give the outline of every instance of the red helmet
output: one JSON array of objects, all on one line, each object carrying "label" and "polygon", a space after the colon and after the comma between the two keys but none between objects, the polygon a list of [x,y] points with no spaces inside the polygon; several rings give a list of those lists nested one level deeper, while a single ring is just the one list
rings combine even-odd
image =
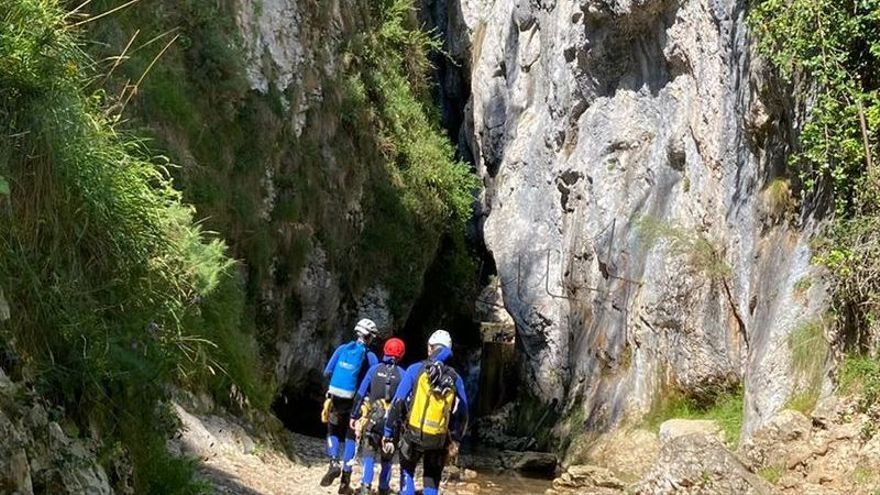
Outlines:
[{"label": "red helmet", "polygon": [[401,339],[397,338],[389,338],[384,344],[383,352],[385,356],[392,357],[399,361],[404,356],[405,352],[405,344]]}]

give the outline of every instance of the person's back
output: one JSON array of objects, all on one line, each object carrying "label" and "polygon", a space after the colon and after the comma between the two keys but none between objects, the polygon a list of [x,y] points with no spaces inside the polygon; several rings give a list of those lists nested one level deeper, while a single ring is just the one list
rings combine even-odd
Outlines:
[{"label": "person's back", "polygon": [[445,363],[452,355],[451,338],[447,331],[439,330],[429,338],[429,358],[408,368],[392,402],[392,408],[385,423],[383,443],[389,451],[394,449],[393,438],[401,428],[400,444],[401,468],[404,480],[400,495],[415,495],[414,473],[419,460],[424,459],[423,488],[424,495],[435,495],[439,493],[439,484],[449,451],[456,450],[467,424],[467,400],[463,381],[458,373]]},{"label": "person's back", "polygon": [[[355,454],[355,432],[349,426],[351,413],[358,384],[364,373],[379,361],[369,348],[369,344],[375,337],[377,330],[375,325],[371,320],[361,319],[354,328],[358,339],[341,345],[337,348],[325,367],[324,374],[329,380],[325,410],[328,427],[327,442],[327,452],[330,462],[328,470],[321,481],[321,486],[329,486],[341,473],[342,479],[339,493],[347,493],[351,472],[351,462]],[[345,438],[342,466],[340,464],[340,441]]]},{"label": "person's back", "polygon": [[364,422],[362,438],[363,466],[364,470],[360,494],[371,494],[375,457],[380,455],[381,465],[378,495],[390,494],[390,487],[392,455],[383,452],[381,443],[385,422],[394,396],[404,375],[404,370],[396,364],[402,359],[405,352],[405,346],[402,340],[393,337],[385,343],[382,362],[372,367],[362,382],[355,398],[355,403],[352,419],[353,424],[363,415],[362,421]]}]

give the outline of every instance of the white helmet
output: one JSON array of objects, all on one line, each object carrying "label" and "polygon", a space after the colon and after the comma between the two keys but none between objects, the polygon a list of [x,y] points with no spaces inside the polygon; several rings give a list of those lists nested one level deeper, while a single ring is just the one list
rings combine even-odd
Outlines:
[{"label": "white helmet", "polygon": [[374,337],[378,334],[378,330],[376,324],[371,320],[366,318],[359,320],[355,327],[355,331],[359,336],[364,337]]},{"label": "white helmet", "polygon": [[451,349],[452,345],[452,340],[450,334],[445,330],[439,329],[433,333],[430,337],[428,341],[428,345],[434,346],[438,345]]}]

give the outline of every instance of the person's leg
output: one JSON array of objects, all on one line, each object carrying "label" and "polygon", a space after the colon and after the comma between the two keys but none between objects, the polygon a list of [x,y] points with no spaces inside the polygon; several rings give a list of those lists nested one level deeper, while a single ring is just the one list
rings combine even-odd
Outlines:
[{"label": "person's leg", "polygon": [[345,433],[345,425],[337,407],[338,402],[338,398],[333,398],[328,422],[327,445],[327,453],[330,460],[330,464],[326,473],[320,482],[321,486],[329,486],[341,474],[340,457],[340,441]]},{"label": "person's leg", "polygon": [[344,421],[344,432],[345,442],[344,440],[342,471],[341,475],[339,493],[344,494],[351,493],[350,484],[352,470],[355,462],[356,446],[356,433],[349,425],[350,416],[353,404],[353,399],[345,399],[340,405],[340,416]]},{"label": "person's leg", "polygon": [[441,477],[446,461],[446,449],[440,449],[425,452],[424,457],[423,490],[423,495],[438,495]]},{"label": "person's leg", "polygon": [[392,472],[392,463],[393,455],[388,455],[383,453],[381,457],[381,467],[378,487],[380,494],[389,491]]},{"label": "person's leg", "polygon": [[416,467],[420,459],[420,453],[410,445],[405,440],[401,440],[400,454],[401,484],[400,495],[415,495],[415,485],[414,476]]},{"label": "person's leg", "polygon": [[353,405],[353,399],[340,399],[333,405],[338,406],[339,416],[342,423],[340,427],[341,437],[344,436],[343,459],[343,472],[351,472],[356,449],[356,438],[355,431],[348,426]]},{"label": "person's leg", "polygon": [[362,440],[362,462],[363,468],[362,483],[362,487],[371,487],[374,476],[374,471],[375,457],[382,451],[377,447],[377,443],[374,436],[371,435]]},{"label": "person's leg", "polygon": [[336,428],[333,424],[328,422],[327,429],[327,454],[330,459],[339,459],[339,445],[340,443],[339,438],[337,435]]}]

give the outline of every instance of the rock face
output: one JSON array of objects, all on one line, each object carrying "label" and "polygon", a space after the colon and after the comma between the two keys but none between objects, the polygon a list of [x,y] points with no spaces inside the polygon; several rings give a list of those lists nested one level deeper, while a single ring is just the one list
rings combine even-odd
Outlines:
[{"label": "rock face", "polygon": [[49,407],[37,397],[20,389],[18,385],[8,381],[0,369],[0,445],[0,493],[11,493],[21,495],[32,495],[36,493],[57,493],[91,495],[108,495],[112,493],[106,473],[97,460],[94,445],[88,440],[70,438],[62,429],[59,423],[50,419]]},{"label": "rock face", "polygon": [[791,211],[788,187],[782,174],[794,116],[756,58],[746,27],[744,2],[732,0],[559,0],[548,2],[517,0],[459,0],[446,6],[466,27],[448,37],[470,39],[471,92],[464,132],[485,186],[482,202],[484,240],[496,264],[507,309],[516,322],[526,387],[541,399],[582,407],[589,430],[613,428],[626,413],[643,413],[667,385],[695,394],[737,384],[745,384],[745,431],[751,432],[780,408],[798,384],[790,372],[787,336],[823,312],[825,292],[810,264],[809,240],[817,225],[811,214]]},{"label": "rock face", "polygon": [[[281,388],[302,397],[315,398],[320,382],[320,371],[333,345],[351,337],[350,328],[358,318],[371,317],[385,334],[390,333],[395,323],[388,290],[380,284],[354,288],[347,284],[339,263],[340,251],[350,258],[358,248],[356,242],[364,227],[364,206],[369,172],[361,162],[353,166],[340,134],[345,132],[331,101],[337,101],[347,81],[346,45],[365,22],[353,1],[302,2],[294,0],[246,0],[236,3],[236,23],[241,36],[244,69],[250,89],[281,109],[278,122],[266,127],[282,129],[274,146],[276,156],[260,164],[265,168],[261,181],[262,207],[259,213],[260,221],[278,242],[269,265],[270,276],[261,278],[258,298],[261,324],[273,331],[275,380]],[[309,200],[319,212],[314,219],[279,220],[278,205],[299,201],[310,186]],[[304,163],[297,151],[312,147],[320,156],[315,164]],[[308,183],[305,187],[291,189],[291,182]],[[303,264],[294,269],[301,255]],[[358,267],[347,267],[349,273]]]}]

